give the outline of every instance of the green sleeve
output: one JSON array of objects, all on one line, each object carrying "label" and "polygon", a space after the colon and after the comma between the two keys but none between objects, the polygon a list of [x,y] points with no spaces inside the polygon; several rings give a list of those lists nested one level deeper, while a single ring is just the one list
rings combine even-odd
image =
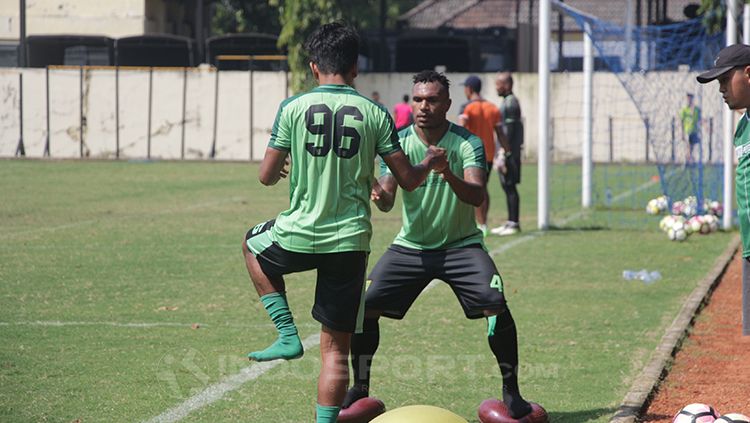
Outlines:
[{"label": "green sleeve", "polygon": [[382,112],[382,119],[380,119],[380,124],[377,130],[377,140],[376,151],[381,156],[388,155],[400,150],[401,148],[398,134],[390,114],[383,107],[380,111]]},{"label": "green sleeve", "polygon": [[271,135],[268,146],[275,149],[285,151],[290,151],[291,147],[291,136],[288,123],[287,113],[284,112],[289,110],[284,102],[280,107],[275,119],[272,129]]},{"label": "green sleeve", "polygon": [[486,168],[487,167],[484,148],[481,139],[472,135],[461,144],[461,157],[463,161],[463,168],[474,167]]}]

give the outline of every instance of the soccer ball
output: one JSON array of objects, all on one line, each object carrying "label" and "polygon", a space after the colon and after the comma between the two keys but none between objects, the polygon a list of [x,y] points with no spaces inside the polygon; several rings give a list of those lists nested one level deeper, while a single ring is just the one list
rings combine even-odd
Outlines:
[{"label": "soccer ball", "polygon": [[703,221],[701,217],[699,216],[692,216],[688,221],[686,227],[688,229],[688,233],[690,234],[698,232],[700,232],[703,225]]},{"label": "soccer ball", "polygon": [[710,406],[705,404],[696,403],[690,404],[682,408],[674,417],[671,423],[713,423],[718,417],[718,413]]},{"label": "soccer ball", "polygon": [[657,204],[658,207],[660,211],[666,211],[668,207],[668,197],[664,195],[662,195],[656,198]]},{"label": "soccer ball", "polygon": [[661,219],[661,220],[659,224],[660,229],[665,232],[667,232],[674,222],[674,216],[670,215],[668,215]]},{"label": "soccer ball", "polygon": [[682,242],[687,238],[688,234],[684,221],[684,219],[676,219],[671,226],[667,231],[668,238],[673,241]]},{"label": "soccer ball", "polygon": [[723,207],[721,203],[717,201],[711,201],[707,210],[709,212],[714,215],[719,217],[723,215]]},{"label": "soccer ball", "polygon": [[728,423],[750,423],[750,418],[742,414],[736,413],[730,413],[722,416],[715,420],[715,422]]},{"label": "soccer ball", "polygon": [[661,210],[660,209],[659,207],[656,199],[651,199],[647,204],[646,208],[646,212],[650,215],[655,215],[659,214]]},{"label": "soccer ball", "polygon": [[684,202],[682,201],[677,201],[673,203],[672,208],[672,214],[675,215],[681,215],[685,206]]},{"label": "soccer ball", "polygon": [[718,230],[718,226],[719,222],[717,217],[713,215],[705,215],[704,217],[704,221],[708,224],[709,228],[709,232],[715,232]]},{"label": "soccer ball", "polygon": [[705,215],[700,217],[700,220],[701,224],[699,232],[702,234],[706,234],[710,233],[711,229],[709,222],[709,219],[713,217],[710,215]]}]

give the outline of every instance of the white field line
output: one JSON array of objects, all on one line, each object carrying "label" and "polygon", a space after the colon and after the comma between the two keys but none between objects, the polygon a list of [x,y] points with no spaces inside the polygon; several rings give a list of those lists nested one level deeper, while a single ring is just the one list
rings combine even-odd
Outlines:
[{"label": "white field line", "polygon": [[103,221],[114,219],[141,218],[145,216],[159,216],[175,214],[185,211],[189,211],[216,206],[229,203],[241,202],[245,198],[236,196],[230,198],[194,204],[179,208],[168,209],[155,212],[137,213],[117,215],[118,214],[106,214],[98,218],[90,219],[59,225],[45,227],[41,227],[2,234],[0,239],[11,239],[17,236],[38,234],[39,233],[52,232],[65,229],[93,224]]},{"label": "white field line", "polygon": [[[623,192],[612,198],[612,203],[614,203],[622,200],[654,185],[659,181],[655,181],[651,180],[637,187]],[[673,169],[664,176],[667,177],[671,176],[678,171],[677,169]]]},{"label": "white field line", "polygon": [[[192,412],[217,401],[222,398],[225,394],[238,389],[246,383],[259,377],[270,370],[285,362],[282,360],[269,361],[271,362],[256,363],[250,366],[244,368],[239,372],[224,379],[208,387],[199,393],[191,397],[182,403],[147,421],[149,423],[175,422],[182,419]],[[302,343],[305,350],[310,349],[318,345],[320,341],[319,334],[317,333],[306,337]]]}]

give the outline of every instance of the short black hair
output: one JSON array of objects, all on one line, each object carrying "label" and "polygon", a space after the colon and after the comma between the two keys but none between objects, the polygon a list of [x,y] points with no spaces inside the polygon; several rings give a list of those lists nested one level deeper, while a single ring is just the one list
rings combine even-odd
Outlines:
[{"label": "short black hair", "polygon": [[404,94],[403,96],[403,100],[404,102],[408,102],[410,97],[408,94]]},{"label": "short black hair", "polygon": [[308,54],[309,60],[317,65],[321,73],[342,75],[348,72],[357,63],[359,52],[359,35],[352,27],[341,21],[336,21],[320,26],[310,35],[305,43],[304,48]]},{"label": "short black hair", "polygon": [[447,93],[449,93],[450,82],[446,76],[442,73],[432,70],[425,70],[418,73],[413,76],[413,84],[422,83],[437,82],[441,84]]}]

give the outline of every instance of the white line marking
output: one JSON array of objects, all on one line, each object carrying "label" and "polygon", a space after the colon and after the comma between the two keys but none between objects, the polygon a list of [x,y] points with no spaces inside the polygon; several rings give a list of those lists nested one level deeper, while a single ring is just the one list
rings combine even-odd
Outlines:
[{"label": "white line marking", "polygon": [[[246,383],[257,378],[277,366],[285,362],[284,360],[269,361],[271,362],[256,363],[250,366],[243,368],[240,372],[226,378],[208,387],[201,392],[191,397],[179,405],[147,421],[149,423],[175,422],[182,419],[192,412],[219,400],[226,394],[239,388]],[[313,348],[319,344],[320,340],[319,334],[314,334],[307,337],[302,343],[305,350]]]},{"label": "white line marking", "polygon": [[[655,181],[651,180],[637,187],[623,192],[619,194],[612,199],[612,203],[614,203],[624,199],[634,194],[650,187],[656,184],[659,180]],[[665,174],[665,178],[671,177],[673,174],[677,172],[677,169],[673,169]]]}]

